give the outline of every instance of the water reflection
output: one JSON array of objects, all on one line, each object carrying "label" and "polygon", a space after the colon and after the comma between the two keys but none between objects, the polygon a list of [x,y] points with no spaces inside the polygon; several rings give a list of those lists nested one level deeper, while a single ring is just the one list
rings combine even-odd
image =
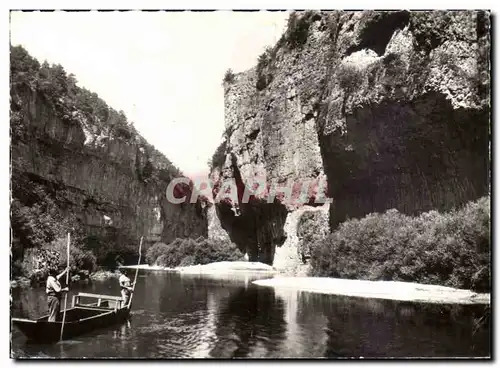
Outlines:
[{"label": "water reflection", "polygon": [[[483,327],[474,333],[474,320],[484,314],[484,306],[453,306],[431,305],[325,295],[255,286],[250,281],[266,275],[232,275],[212,277],[161,272],[149,272],[138,279],[130,320],[121,325],[98,330],[73,340],[53,345],[27,345],[23,336],[14,328],[12,332],[12,354],[17,357],[158,358],[233,358],[252,357],[256,358],[389,357],[488,356],[490,352],[489,326]],[[12,294],[12,316],[35,318],[46,313],[46,299],[43,288],[37,289],[13,289]],[[119,295],[119,284],[113,279],[82,286],[81,290],[94,293]],[[79,289],[74,287],[70,293],[77,293]]]},{"label": "water reflection", "polygon": [[327,320],[320,305],[316,303],[309,303],[304,298],[304,293],[293,290],[278,290],[275,292],[286,302],[286,307],[285,318],[287,322],[287,338],[283,343],[281,347],[281,356],[291,358],[313,358],[324,357],[324,349],[327,337],[325,331]]},{"label": "water reflection", "polygon": [[328,337],[324,356],[329,357],[348,356],[361,357],[446,357],[489,356],[488,329],[484,328],[478,333],[473,334],[474,319],[479,317],[484,307],[478,306],[423,304],[383,300],[341,297],[307,293],[302,294],[303,303],[320,305],[328,321],[326,332]]},{"label": "water reflection", "polygon": [[222,308],[217,314],[216,331],[217,343],[210,352],[211,357],[233,358],[252,357],[276,357],[280,344],[286,338],[286,322],[284,318],[284,301],[276,296],[273,289],[259,289],[255,286],[249,287],[242,287],[233,292],[223,304]]},{"label": "water reflection", "polygon": [[113,338],[122,341],[126,340],[129,332],[131,328],[131,318],[127,319],[125,323],[118,328],[120,329],[115,330],[113,333]]},{"label": "water reflection", "polygon": [[116,344],[120,346],[120,350],[126,352],[127,356],[134,356],[133,352],[134,350],[134,345],[130,344],[132,333],[132,325],[131,318],[128,318],[125,323],[115,329],[112,333],[112,337]]}]

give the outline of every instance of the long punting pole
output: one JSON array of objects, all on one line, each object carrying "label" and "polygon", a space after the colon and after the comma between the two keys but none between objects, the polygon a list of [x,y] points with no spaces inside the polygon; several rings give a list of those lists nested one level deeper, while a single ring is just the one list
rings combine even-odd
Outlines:
[{"label": "long punting pole", "polygon": [[[66,286],[70,285],[69,284],[69,275],[70,255],[70,234],[68,231],[67,246],[67,263],[66,282]],[[60,340],[64,339],[63,338],[63,335],[65,319],[67,306],[67,300],[68,294],[66,291],[65,296],[64,309],[63,314],[63,318],[61,328]]]},{"label": "long punting pole", "polygon": [[133,289],[127,308],[131,309],[130,308],[131,304],[133,296],[134,296],[135,289],[138,275],[140,262],[141,260],[141,253],[143,238],[142,236],[140,240],[139,253],[138,264],[136,270],[135,276],[134,278]]}]

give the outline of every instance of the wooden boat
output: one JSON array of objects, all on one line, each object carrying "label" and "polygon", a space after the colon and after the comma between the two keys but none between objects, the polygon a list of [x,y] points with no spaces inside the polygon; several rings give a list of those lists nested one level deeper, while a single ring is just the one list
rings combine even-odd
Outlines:
[{"label": "wooden boat", "polygon": [[[129,306],[125,306],[121,297],[86,293],[80,293],[73,296],[72,302],[72,306],[66,310],[66,318],[63,331],[63,339],[69,339],[88,332],[104,327],[124,322],[129,316],[130,310]],[[48,315],[35,320],[24,319],[20,318],[12,318],[13,324],[27,337],[30,342],[52,343],[60,340],[63,311],[61,311],[58,316],[56,322],[48,322]],[[83,298],[91,299],[93,302],[85,304],[81,302]]]}]

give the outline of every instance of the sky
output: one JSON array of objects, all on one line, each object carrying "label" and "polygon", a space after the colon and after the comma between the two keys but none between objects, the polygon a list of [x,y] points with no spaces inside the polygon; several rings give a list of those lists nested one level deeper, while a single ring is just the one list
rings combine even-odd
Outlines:
[{"label": "sky", "polygon": [[234,12],[228,11],[206,12],[12,12],[10,22],[11,44],[16,45],[21,44],[30,54],[41,62],[60,63],[68,73],[74,73],[80,85],[98,94],[106,103],[117,111],[123,110],[141,134],[188,176],[195,177],[208,173],[207,163],[220,142],[224,128],[224,109],[222,79],[228,67],[237,73],[255,66],[258,57],[267,46],[275,44],[284,31],[288,14],[284,12]]}]

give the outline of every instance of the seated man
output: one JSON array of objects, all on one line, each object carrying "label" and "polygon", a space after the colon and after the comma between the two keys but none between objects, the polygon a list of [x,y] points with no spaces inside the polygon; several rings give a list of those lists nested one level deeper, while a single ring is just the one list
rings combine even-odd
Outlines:
[{"label": "seated man", "polygon": [[130,300],[131,293],[133,292],[133,285],[132,285],[130,280],[124,272],[120,270],[118,270],[119,278],[119,282],[121,289],[122,298],[124,302],[124,306],[128,306],[128,304]]}]

